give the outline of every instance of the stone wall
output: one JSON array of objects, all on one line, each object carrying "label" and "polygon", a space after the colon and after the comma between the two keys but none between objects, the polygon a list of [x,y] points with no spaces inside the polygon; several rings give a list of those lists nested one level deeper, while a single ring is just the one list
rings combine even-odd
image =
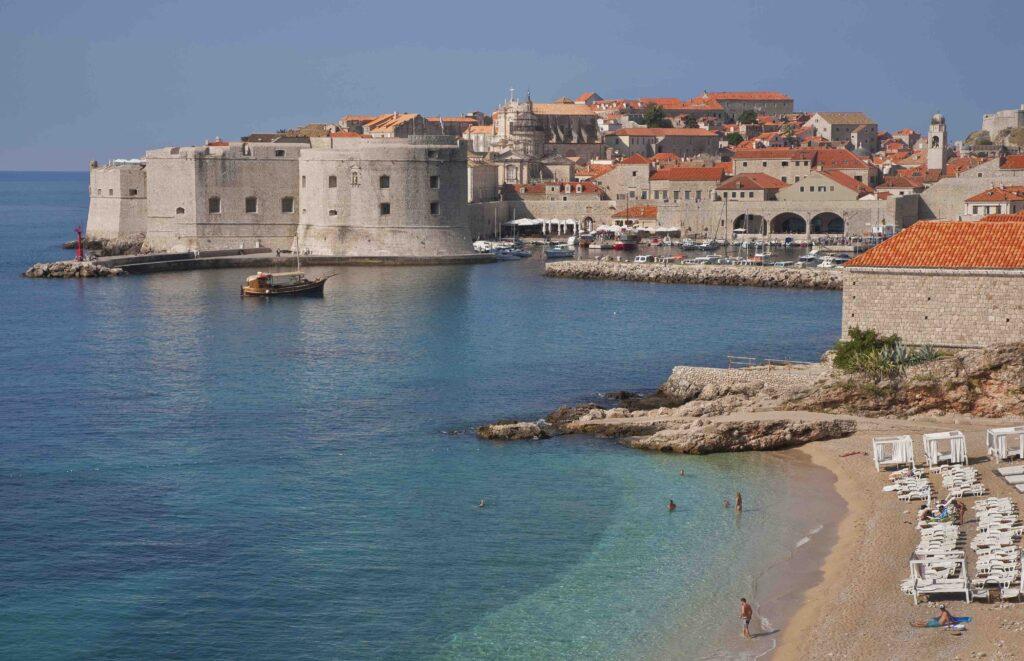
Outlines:
[{"label": "stone wall", "polygon": [[875,330],[883,334],[897,334],[908,343],[956,347],[973,347],[1024,341],[1024,271],[1009,271],[854,268],[845,269],[843,296],[843,333],[846,338],[850,327]]},{"label": "stone wall", "polygon": [[952,220],[959,219],[964,212],[964,204],[966,199],[996,186],[1024,185],[1024,171],[1002,170],[998,167],[998,159],[993,159],[954,177],[943,178],[926,189],[920,196],[920,219],[939,219]]},{"label": "stone wall", "polygon": [[363,256],[446,256],[472,253],[469,215],[466,143],[446,136],[417,136],[406,139],[358,139],[336,140],[330,145],[303,150],[299,167],[301,182],[301,217],[300,236],[302,248],[318,255]]},{"label": "stone wall", "polygon": [[146,165],[141,163],[120,163],[114,162],[105,166],[94,165],[90,167],[89,202],[86,237],[97,239],[109,239],[144,234],[147,228],[147,214]]}]

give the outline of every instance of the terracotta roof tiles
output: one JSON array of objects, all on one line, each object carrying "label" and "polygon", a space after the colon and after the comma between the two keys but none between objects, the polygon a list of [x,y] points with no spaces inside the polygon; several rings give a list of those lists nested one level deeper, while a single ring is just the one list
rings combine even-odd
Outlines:
[{"label": "terracotta roof tiles", "polygon": [[1024,222],[988,222],[984,221],[920,221],[846,263],[847,267],[975,269],[1024,269]]},{"label": "terracotta roof tiles", "polygon": [[629,207],[613,214],[612,218],[656,219],[658,216],[658,207],[649,205],[642,205]]}]

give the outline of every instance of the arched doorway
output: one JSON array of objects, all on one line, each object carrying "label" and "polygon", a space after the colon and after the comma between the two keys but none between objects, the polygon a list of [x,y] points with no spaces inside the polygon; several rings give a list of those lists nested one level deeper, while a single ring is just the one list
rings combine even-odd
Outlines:
[{"label": "arched doorway", "polygon": [[594,228],[594,222],[592,217],[588,216],[583,218],[583,224],[585,232],[592,232]]},{"label": "arched doorway", "polygon": [[842,217],[832,212],[823,212],[813,217],[811,221],[811,234],[844,234],[845,228],[845,223]]},{"label": "arched doorway", "polygon": [[764,231],[764,217],[754,214],[744,214],[737,217],[733,222],[733,228],[734,234],[759,234]]},{"label": "arched doorway", "polygon": [[779,215],[772,219],[771,228],[772,234],[805,234],[807,225],[805,219],[795,213],[787,212]]}]

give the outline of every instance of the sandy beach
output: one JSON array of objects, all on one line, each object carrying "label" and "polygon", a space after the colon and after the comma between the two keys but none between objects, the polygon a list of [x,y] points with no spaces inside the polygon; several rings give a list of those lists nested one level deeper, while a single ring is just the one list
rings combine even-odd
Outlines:
[{"label": "sandy beach", "polygon": [[[1020,504],[1023,497],[996,476],[985,452],[985,430],[1017,421],[948,416],[902,420],[886,418],[857,418],[858,432],[850,438],[808,444],[799,450],[836,475],[835,488],[846,503],[846,511],[838,526],[838,537],[823,565],[820,581],[803,595],[802,605],[784,625],[775,659],[822,659],[1021,658],[1024,654],[1024,603],[966,603],[962,600],[936,601],[914,605],[910,597],[900,592],[898,584],[908,576],[908,559],[919,538],[914,519],[919,501],[903,502],[881,488],[887,484],[886,472],[876,472],[870,456],[872,437],[897,433],[914,435],[917,452],[921,433],[957,429],[965,432],[971,464],[977,466],[991,496],[1011,496]],[[945,603],[953,614],[971,616],[974,620],[960,636],[943,630],[910,628],[909,621],[933,617],[938,603]],[[968,536],[973,535],[972,516],[968,515]],[[976,497],[964,499],[969,509]],[[865,453],[841,456],[856,451]]]}]

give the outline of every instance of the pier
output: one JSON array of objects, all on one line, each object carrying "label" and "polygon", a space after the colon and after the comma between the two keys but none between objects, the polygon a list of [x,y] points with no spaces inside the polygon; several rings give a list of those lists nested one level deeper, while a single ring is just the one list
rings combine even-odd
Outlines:
[{"label": "pier", "polygon": [[792,268],[769,266],[696,265],[684,264],[642,263],[586,260],[549,263],[545,265],[544,276],[583,279],[598,279],[675,284],[693,284],[834,290],[841,290],[843,285],[842,270],[810,268]]}]

